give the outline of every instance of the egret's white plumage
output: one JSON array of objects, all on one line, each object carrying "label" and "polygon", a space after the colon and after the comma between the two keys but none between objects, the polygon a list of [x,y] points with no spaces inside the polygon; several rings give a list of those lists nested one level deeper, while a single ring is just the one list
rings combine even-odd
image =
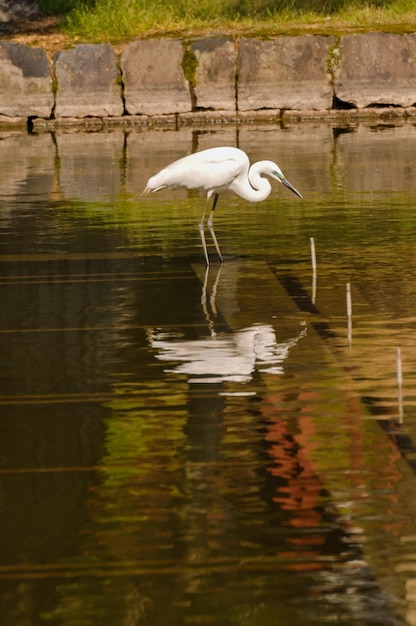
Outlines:
[{"label": "egret's white plumage", "polygon": [[209,265],[209,259],[206,246],[204,231],[204,222],[206,212],[211,196],[215,195],[207,223],[221,263],[223,260],[213,228],[213,216],[219,193],[226,191],[232,191],[249,202],[259,202],[265,200],[271,192],[271,186],[267,176],[280,182],[301,198],[302,196],[284,176],[281,170],[274,162],[266,160],[257,162],[250,166],[249,158],[242,150],[232,147],[217,147],[198,152],[184,157],[170,164],[149,179],[144,193],[154,192],[165,188],[172,189],[183,187],[190,189],[199,188],[206,190],[207,194],[207,202],[199,224],[202,244],[207,265]]}]

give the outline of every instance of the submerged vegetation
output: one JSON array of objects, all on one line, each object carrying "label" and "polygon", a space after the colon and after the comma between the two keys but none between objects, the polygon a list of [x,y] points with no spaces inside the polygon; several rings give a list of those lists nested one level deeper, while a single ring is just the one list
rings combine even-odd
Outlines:
[{"label": "submerged vegetation", "polygon": [[43,13],[62,17],[61,28],[70,35],[93,41],[118,41],[139,36],[207,34],[215,33],[230,34],[255,33],[259,35],[269,35],[283,33],[315,33],[354,32],[378,30],[394,32],[412,32],[416,26],[416,3],[412,0],[369,0],[365,2],[353,0],[155,0],[151,2],[147,0],[37,0]]}]

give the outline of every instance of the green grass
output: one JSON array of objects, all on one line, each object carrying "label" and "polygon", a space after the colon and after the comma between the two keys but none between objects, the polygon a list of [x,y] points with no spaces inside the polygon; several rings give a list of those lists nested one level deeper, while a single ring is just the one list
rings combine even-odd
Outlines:
[{"label": "green grass", "polygon": [[89,41],[102,41],[117,42],[134,38],[167,35],[195,36],[216,34],[268,36],[285,33],[295,34],[304,33],[337,33],[370,31],[409,32],[416,30],[416,0],[373,0],[366,2],[355,0],[152,0],[39,0],[39,4],[45,13],[62,16],[62,29],[71,36]]}]

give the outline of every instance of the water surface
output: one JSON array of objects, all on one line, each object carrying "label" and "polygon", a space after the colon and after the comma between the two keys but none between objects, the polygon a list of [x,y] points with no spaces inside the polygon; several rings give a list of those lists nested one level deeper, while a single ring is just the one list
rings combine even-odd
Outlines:
[{"label": "water surface", "polygon": [[[3,624],[85,626],[196,624],[265,626],[333,623],[349,625],[416,624],[415,425],[416,379],[415,180],[413,124],[337,127],[323,124],[192,129],[39,134],[1,133],[0,189],[0,416],[0,604]],[[251,205],[233,196],[220,197],[214,226],[226,261],[220,268],[210,244],[211,268],[206,272],[197,227],[205,199],[197,192],[176,191],[140,196],[149,176],[174,158],[214,145],[238,145],[254,159],[274,159],[305,198],[301,201],[280,185],[263,204]],[[398,403],[396,354],[400,347],[403,364],[403,406]],[[351,285],[353,319],[347,320],[346,285]],[[317,273],[311,272],[310,237],[316,245]]]}]

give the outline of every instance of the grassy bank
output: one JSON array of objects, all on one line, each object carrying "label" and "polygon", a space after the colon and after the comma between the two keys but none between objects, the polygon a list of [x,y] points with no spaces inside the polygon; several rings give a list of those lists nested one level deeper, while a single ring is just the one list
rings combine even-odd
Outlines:
[{"label": "grassy bank", "polygon": [[286,33],[339,33],[381,30],[391,32],[411,32],[416,30],[416,0],[376,0],[365,2],[354,0],[152,0],[45,0],[39,0],[40,7],[46,14],[62,16],[61,28],[70,36],[88,41],[106,41],[115,42],[141,36],[176,35],[244,34],[271,35]]}]

